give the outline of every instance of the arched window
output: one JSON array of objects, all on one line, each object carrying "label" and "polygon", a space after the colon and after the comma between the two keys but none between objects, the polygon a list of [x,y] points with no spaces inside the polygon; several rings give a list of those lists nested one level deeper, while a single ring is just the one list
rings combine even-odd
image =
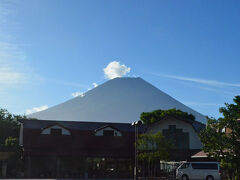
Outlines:
[{"label": "arched window", "polygon": [[56,136],[65,135],[71,135],[71,132],[67,129],[60,125],[56,124],[54,125],[53,125],[43,129],[41,133],[41,134],[46,135],[52,135]]},{"label": "arched window", "polygon": [[122,136],[122,133],[118,130],[113,127],[109,126],[104,126],[95,130],[95,136]]}]

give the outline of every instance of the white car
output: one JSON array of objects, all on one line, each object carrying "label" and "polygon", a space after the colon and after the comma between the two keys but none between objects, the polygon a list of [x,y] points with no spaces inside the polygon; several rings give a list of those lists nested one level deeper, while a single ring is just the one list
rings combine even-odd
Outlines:
[{"label": "white car", "polygon": [[178,167],[176,171],[176,177],[177,179],[186,180],[220,180],[221,178],[221,173],[220,166],[218,162],[185,162]]}]

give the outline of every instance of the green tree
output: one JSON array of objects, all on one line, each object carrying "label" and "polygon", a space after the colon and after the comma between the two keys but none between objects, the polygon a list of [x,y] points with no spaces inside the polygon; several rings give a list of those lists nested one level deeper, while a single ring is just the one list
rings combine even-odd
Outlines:
[{"label": "green tree", "polygon": [[162,132],[159,132],[155,134],[143,134],[139,136],[137,144],[138,144],[138,158],[142,165],[144,165],[143,169],[147,169],[148,176],[150,176],[152,177],[156,175],[156,165],[160,163],[158,162],[161,160],[168,160],[169,156],[169,150],[170,150],[172,146],[165,138],[161,133]]},{"label": "green tree", "polygon": [[4,146],[5,144],[5,140],[10,137],[18,139],[19,135],[20,126],[18,120],[23,117],[15,115],[14,115],[10,113],[6,110],[4,109],[0,109],[0,145]]},{"label": "green tree", "polygon": [[[239,122],[240,114],[240,96],[236,96],[233,100],[234,104],[225,103],[225,107],[220,107],[219,112],[224,116],[218,119],[208,118],[207,127],[200,133],[200,137],[203,144],[203,150],[208,153],[209,157],[213,157],[217,160],[220,161],[223,168],[226,169],[228,178],[233,179],[233,177],[240,178],[240,120]],[[228,131],[228,133],[225,132],[226,128]]]},{"label": "green tree", "polygon": [[5,146],[8,147],[18,147],[19,145],[19,143],[18,138],[14,137],[9,136],[11,137],[6,138],[5,142]]},{"label": "green tree", "polygon": [[174,109],[162,110],[161,109],[150,112],[143,112],[140,117],[140,119],[145,123],[143,124],[149,125],[159,121],[166,116],[169,115],[179,118],[186,119],[195,120],[195,117],[191,114],[186,113],[188,112],[184,112],[178,109],[172,108]]},{"label": "green tree", "polygon": [[13,177],[17,175],[17,172],[21,171],[23,167],[22,160],[20,159],[21,155],[21,149],[18,143],[19,139],[20,126],[19,121],[21,119],[26,117],[10,114],[7,110],[3,109],[0,109],[0,151],[6,151],[11,152],[11,156],[8,157],[8,162],[7,160],[8,168],[8,176],[12,176]]}]

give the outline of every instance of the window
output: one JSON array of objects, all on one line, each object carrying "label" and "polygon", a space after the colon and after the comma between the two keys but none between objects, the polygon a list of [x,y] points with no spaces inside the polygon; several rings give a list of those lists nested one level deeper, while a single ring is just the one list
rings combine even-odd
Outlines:
[{"label": "window", "polygon": [[217,170],[218,169],[218,165],[215,163],[192,163],[192,168],[195,169],[208,169]]},{"label": "window", "polygon": [[170,125],[169,124],[168,129],[163,129],[162,134],[163,132],[163,136],[172,142],[173,145],[174,143],[174,148],[179,149],[189,149],[190,143],[189,133],[187,132],[183,132],[183,130],[181,129],[176,128],[176,125]]},{"label": "window", "polygon": [[112,130],[104,130],[103,132],[103,136],[114,136],[114,131]]},{"label": "window", "polygon": [[185,169],[189,167],[189,163],[184,163],[183,165],[182,163],[181,169]]},{"label": "window", "polygon": [[42,130],[41,134],[46,135],[71,135],[71,132],[67,129],[59,125],[55,124],[56,125],[50,126]]},{"label": "window", "polygon": [[50,134],[53,135],[57,136],[62,135],[62,129],[51,128],[51,130]]},{"label": "window", "polygon": [[111,136],[118,137],[122,136],[122,133],[118,130],[112,127],[108,126],[103,126],[105,127],[101,127],[95,130],[95,136]]}]

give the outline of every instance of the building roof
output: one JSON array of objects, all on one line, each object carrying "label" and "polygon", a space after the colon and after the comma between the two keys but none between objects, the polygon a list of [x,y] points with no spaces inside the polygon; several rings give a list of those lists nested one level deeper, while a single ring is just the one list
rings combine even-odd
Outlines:
[{"label": "building roof", "polygon": [[95,132],[99,131],[106,128],[111,128],[115,130],[120,131],[120,130],[115,127],[114,127],[110,125],[105,125],[99,128],[95,129]]},{"label": "building roof", "polygon": [[193,158],[204,158],[208,157],[208,153],[205,153],[204,151],[200,151],[198,152],[192,156],[190,157]]},{"label": "building roof", "polygon": [[[196,132],[198,133],[206,127],[206,125],[198,121],[185,118],[178,117],[171,115],[166,115],[166,116],[162,118],[162,120],[167,118],[170,117],[172,117],[178,120],[183,121],[191,125]],[[156,123],[160,122],[161,120],[159,121],[158,121],[150,125],[151,126],[152,126]]]},{"label": "building roof", "polygon": [[[97,129],[104,127],[109,126],[123,132],[132,132],[134,131],[134,127],[129,123],[117,123],[99,122],[92,122],[74,121],[64,121],[46,120],[22,120],[19,122],[23,123],[23,127],[25,128],[36,129],[43,129],[56,125],[56,124],[61,126],[67,129],[72,130],[90,131],[94,131]],[[144,131],[145,127],[146,126],[142,125],[140,126],[139,127],[139,131],[142,132]]]},{"label": "building roof", "polygon": [[198,132],[198,133],[206,127],[206,125],[202,123],[197,121],[193,121],[191,124],[196,132]]}]

